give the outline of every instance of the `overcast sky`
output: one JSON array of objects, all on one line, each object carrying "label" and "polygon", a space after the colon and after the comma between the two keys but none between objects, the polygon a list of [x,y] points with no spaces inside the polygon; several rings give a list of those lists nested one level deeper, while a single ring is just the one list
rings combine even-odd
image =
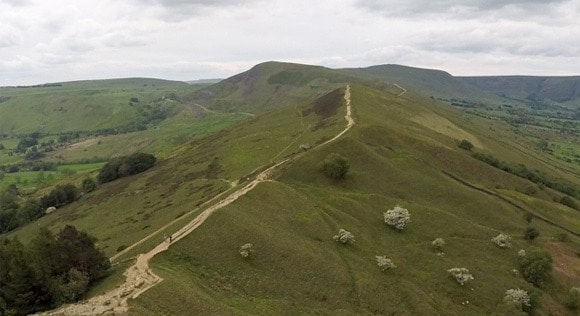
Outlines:
[{"label": "overcast sky", "polygon": [[271,60],[314,64],[332,67],[360,67],[391,63],[445,70],[455,75],[519,74],[542,75],[580,75],[580,1],[546,0],[282,0],[89,0],[0,0],[0,85],[16,85],[99,78],[146,77],[181,80],[227,77],[248,69],[258,63]]}]

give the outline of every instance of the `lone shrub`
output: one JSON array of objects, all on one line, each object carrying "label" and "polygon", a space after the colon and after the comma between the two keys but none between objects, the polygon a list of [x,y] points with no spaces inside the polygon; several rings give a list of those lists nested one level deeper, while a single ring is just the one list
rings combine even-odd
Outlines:
[{"label": "lone shrub", "polygon": [[376,256],[377,264],[380,268],[384,271],[395,268],[397,268],[397,267],[392,261],[390,258],[386,258],[386,256],[382,255],[384,256]]},{"label": "lone shrub", "polygon": [[448,270],[446,271],[461,285],[463,285],[471,280],[475,279],[474,278],[467,268],[461,268],[455,267]]},{"label": "lone shrub", "polygon": [[580,309],[580,287],[572,287],[566,297],[564,303],[566,306],[568,308],[575,311],[576,310]]},{"label": "lone shrub", "polygon": [[405,225],[410,221],[410,214],[408,210],[399,206],[395,206],[394,208],[384,213],[384,220],[386,224],[400,230],[404,229]]},{"label": "lone shrub", "polygon": [[348,231],[345,231],[347,230],[341,228],[339,231],[338,235],[333,236],[333,239],[344,244],[349,243],[354,243],[355,241],[354,235]]},{"label": "lone shrub", "polygon": [[508,234],[500,233],[495,237],[490,240],[495,243],[498,247],[503,248],[509,248],[511,247],[511,243],[510,242],[511,238]]},{"label": "lone shrub", "polygon": [[530,296],[529,296],[527,291],[517,288],[519,289],[511,289],[507,290],[505,294],[504,301],[508,301],[515,302],[521,304],[523,310],[524,307],[530,307],[531,305]]},{"label": "lone shrub", "polygon": [[474,145],[470,142],[467,140],[463,139],[459,144],[458,147],[465,150],[472,151],[470,150],[474,148]]},{"label": "lone shrub", "polygon": [[546,251],[538,248],[532,248],[525,256],[520,259],[520,267],[523,277],[529,282],[536,286],[540,286],[549,279],[550,273],[552,269],[552,258],[550,254]]},{"label": "lone shrub", "polygon": [[347,173],[350,168],[350,164],[348,160],[344,157],[336,153],[331,153],[324,161],[322,167],[323,172],[327,177],[331,179],[336,180],[344,179]]},{"label": "lone shrub", "polygon": [[443,238],[435,238],[437,239],[433,240],[431,244],[432,244],[433,248],[439,251],[441,251],[443,247],[445,244],[445,242]]},{"label": "lone shrub", "polygon": [[91,178],[85,178],[82,182],[82,189],[86,194],[95,190],[97,186],[97,184],[95,180]]},{"label": "lone shrub", "polygon": [[534,227],[527,227],[524,231],[524,239],[531,241],[532,241],[539,236],[540,233],[538,229]]},{"label": "lone shrub", "polygon": [[253,244],[249,243],[245,243],[247,244],[242,245],[239,251],[240,255],[244,258],[245,258],[249,257],[252,252],[254,251],[253,246]]}]

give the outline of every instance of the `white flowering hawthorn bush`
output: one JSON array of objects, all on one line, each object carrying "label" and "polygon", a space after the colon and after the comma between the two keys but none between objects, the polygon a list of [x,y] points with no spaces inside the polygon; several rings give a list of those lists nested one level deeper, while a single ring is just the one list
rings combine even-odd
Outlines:
[{"label": "white flowering hawthorn bush", "polygon": [[511,238],[508,234],[500,233],[495,237],[490,240],[495,243],[498,247],[503,248],[510,248],[511,246],[511,242],[510,244]]},{"label": "white flowering hawthorn bush", "polygon": [[442,250],[442,249],[445,244],[445,242],[443,238],[436,238],[436,239],[431,242],[433,243],[431,243],[434,249],[438,250]]},{"label": "white flowering hawthorn bush", "polygon": [[518,288],[516,289],[511,289],[507,290],[505,294],[504,301],[509,301],[521,304],[522,308],[525,307],[530,307],[531,305],[531,300],[529,295],[527,291]]},{"label": "white flowering hawthorn bush", "polygon": [[448,270],[446,271],[461,285],[463,285],[471,280],[475,279],[474,278],[467,268],[461,268],[455,267]]},{"label": "white flowering hawthorn bush", "polygon": [[399,230],[402,230],[410,220],[410,214],[408,210],[399,206],[395,206],[394,208],[389,210],[384,213],[384,220],[386,224],[395,228]]},{"label": "white flowering hawthorn bush", "polygon": [[351,242],[349,243],[354,243],[355,241],[354,235],[348,231],[345,231],[347,230],[341,228],[339,231],[338,235],[335,235],[333,238],[334,240],[342,243],[345,244]]},{"label": "white flowering hawthorn bush", "polygon": [[252,252],[254,251],[253,246],[253,244],[249,243],[245,243],[247,244],[242,245],[239,252],[240,252],[240,255],[245,258],[249,257]]},{"label": "white flowering hawthorn bush", "polygon": [[390,258],[386,258],[386,256],[382,255],[384,256],[376,256],[377,264],[383,271],[389,270],[390,269],[397,268],[397,267]]}]

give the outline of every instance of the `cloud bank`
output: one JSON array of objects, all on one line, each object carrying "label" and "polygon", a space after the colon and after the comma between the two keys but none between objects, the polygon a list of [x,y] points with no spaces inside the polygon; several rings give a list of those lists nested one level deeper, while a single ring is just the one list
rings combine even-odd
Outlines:
[{"label": "cloud bank", "polygon": [[84,79],[143,76],[180,80],[226,77],[245,70],[257,63],[272,60],[317,64],[332,67],[359,67],[389,63],[443,69],[457,75],[522,74],[539,75],[580,75],[580,25],[580,5],[579,1],[553,0],[444,0],[440,1],[348,0],[297,1],[233,0],[182,0],[78,1],[0,0],[0,85],[29,84]]}]

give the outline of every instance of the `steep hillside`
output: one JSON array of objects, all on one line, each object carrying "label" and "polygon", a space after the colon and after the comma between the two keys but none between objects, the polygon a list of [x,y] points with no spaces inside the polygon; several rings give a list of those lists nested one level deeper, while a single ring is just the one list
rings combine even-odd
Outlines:
[{"label": "steep hillside", "polygon": [[319,66],[274,62],[265,62],[257,65],[247,71],[229,78],[196,93],[195,97],[196,101],[209,107],[224,112],[247,111],[256,112],[298,103],[306,101],[311,101],[327,92],[344,85],[348,82],[371,81],[362,77]]},{"label": "steep hillside", "polygon": [[[470,114],[413,91],[398,80],[362,85],[370,80],[356,75],[347,96],[343,77],[330,70],[289,64],[267,63],[204,90],[207,111],[240,111],[243,106],[257,114],[213,135],[200,138],[174,152],[147,172],[103,185],[80,200],[11,233],[26,243],[40,226],[55,230],[69,223],[97,237],[99,247],[118,264],[110,276],[95,287],[91,296],[114,290],[129,303],[129,315],[186,315],[301,314],[490,315],[501,305],[507,289],[522,288],[539,294],[540,313],[568,315],[563,303],[567,291],[580,282],[580,214],[572,205],[578,202],[580,175],[575,167],[537,148],[534,142],[501,121]],[[169,249],[154,256],[148,265],[164,280],[146,291],[136,280],[130,292],[141,294],[129,300],[123,292],[121,273],[141,254],[157,247]],[[519,249],[528,251],[537,246],[550,252],[555,263],[550,279],[540,290],[525,281],[519,270]],[[347,159],[350,168],[344,180],[330,179],[321,171],[322,163],[334,152]],[[383,213],[398,205],[409,210],[412,219],[402,231],[385,225]],[[455,267],[467,268],[475,279],[461,286],[446,271]],[[566,184],[572,190],[528,180],[521,171],[532,171],[553,182]],[[343,228],[355,235],[355,243],[342,244],[332,238]],[[490,240],[502,232],[512,236],[510,248],[500,248]],[[491,156],[510,168],[498,168],[473,157],[474,153]],[[377,264],[376,255],[390,258],[397,267],[383,272]],[[541,235],[533,241],[524,240],[524,230],[532,225]],[[348,99],[352,107],[353,127],[345,131]],[[241,246],[251,242],[254,251],[247,258],[240,255]],[[221,207],[206,220],[196,217],[216,205]],[[116,297],[102,303],[109,311],[121,304]],[[148,271],[147,261],[142,256],[133,270]],[[442,249],[434,249],[431,242],[438,237],[446,241]],[[230,197],[250,184],[256,184],[233,201]],[[187,235],[176,233],[188,225],[198,227]],[[470,150],[457,147],[463,139],[475,147]],[[279,164],[267,178],[261,172]],[[166,235],[179,237],[174,243],[166,243]]]},{"label": "steep hillside", "polygon": [[[517,141],[497,142],[498,133],[482,127],[478,118],[469,118],[436,102],[411,93],[400,96],[354,85],[351,93],[356,127],[335,142],[306,152],[280,173],[276,180],[260,184],[252,191],[213,215],[195,231],[152,260],[154,270],[165,280],[132,302],[133,313],[141,315],[198,313],[209,314],[266,314],[291,313],[353,314],[486,315],[492,313],[501,302],[506,290],[512,288],[532,288],[513,270],[518,268],[517,250],[537,246],[550,249],[555,261],[552,281],[541,294],[544,310],[551,313],[563,313],[562,294],[580,281],[577,256],[580,221],[577,211],[553,202],[553,198],[562,194],[545,188],[528,195],[520,192],[535,184],[484,164],[456,146],[460,139],[468,139],[475,144],[477,151],[492,152],[503,157],[521,157],[512,147]],[[344,181],[331,181],[320,170],[320,163],[334,151],[349,159],[351,170]],[[401,232],[387,227],[383,221],[383,213],[397,205],[409,208],[412,222]],[[476,279],[462,287],[453,281],[446,271],[453,267],[467,267]],[[528,211],[536,217],[531,223],[541,231],[542,237],[530,244],[522,238],[526,223],[523,216]],[[354,244],[341,245],[332,239],[341,227],[352,232],[357,240]],[[500,249],[490,240],[501,232],[513,235],[513,248]],[[393,260],[397,268],[384,272],[377,267],[376,255],[385,255]],[[244,259],[238,251],[244,243],[252,243],[256,252]],[[432,249],[431,241],[438,237],[445,238],[443,255]],[[532,155],[519,161],[544,168],[549,165]],[[570,241],[563,243],[552,240],[553,235],[568,231]]]}]

